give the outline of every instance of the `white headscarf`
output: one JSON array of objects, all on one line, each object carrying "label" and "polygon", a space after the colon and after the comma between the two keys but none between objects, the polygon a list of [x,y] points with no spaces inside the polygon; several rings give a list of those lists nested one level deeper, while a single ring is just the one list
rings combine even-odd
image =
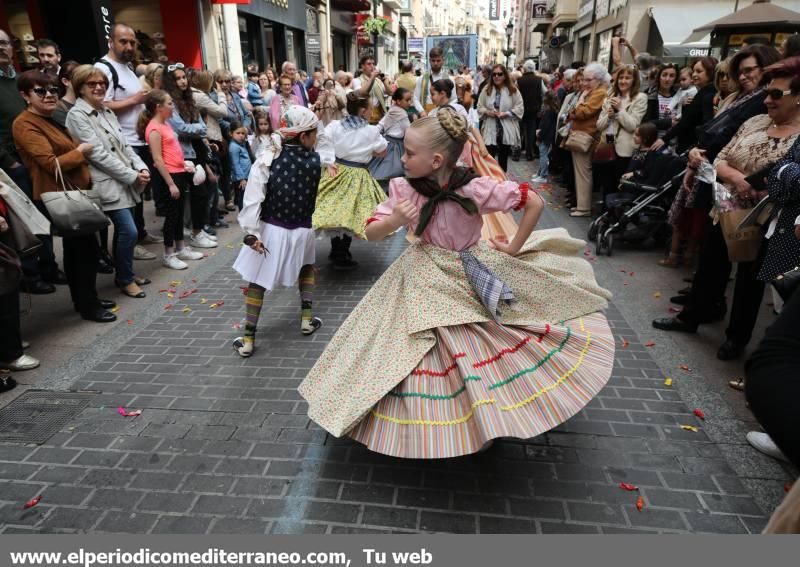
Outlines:
[{"label": "white headscarf", "polygon": [[318,129],[319,118],[310,109],[297,105],[293,105],[282,115],[282,122],[286,122],[286,126],[279,129],[278,132],[283,139],[290,139],[304,132]]}]

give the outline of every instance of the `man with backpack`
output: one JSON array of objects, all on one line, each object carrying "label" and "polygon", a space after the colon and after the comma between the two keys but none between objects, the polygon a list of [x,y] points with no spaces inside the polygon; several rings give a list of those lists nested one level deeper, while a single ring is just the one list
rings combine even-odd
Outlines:
[{"label": "man with backpack", "polygon": [[[152,170],[148,146],[138,136],[136,129],[137,121],[144,108],[145,93],[132,65],[136,55],[137,40],[133,28],[126,24],[118,22],[112,26],[108,53],[95,63],[95,67],[104,73],[109,80],[104,104],[116,114],[123,134],[130,145],[148,166]],[[134,219],[137,227],[139,244],[149,244],[163,242],[161,238],[148,234],[145,228],[142,201],[135,206]],[[138,245],[134,252],[134,259],[141,260],[155,259],[156,255]]]}]

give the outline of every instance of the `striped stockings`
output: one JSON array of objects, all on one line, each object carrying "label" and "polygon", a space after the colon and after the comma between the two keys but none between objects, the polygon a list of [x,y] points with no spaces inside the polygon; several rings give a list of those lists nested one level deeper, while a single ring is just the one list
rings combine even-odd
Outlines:
[{"label": "striped stockings", "polygon": [[250,283],[246,293],[245,302],[246,311],[245,324],[244,343],[248,342],[253,343],[263,303],[263,299],[265,290],[264,288],[254,283]]},{"label": "striped stockings", "polygon": [[301,321],[310,321],[312,317],[312,312],[313,292],[315,285],[315,280],[314,265],[308,264],[301,268],[299,276],[299,287],[301,298],[302,310]]}]

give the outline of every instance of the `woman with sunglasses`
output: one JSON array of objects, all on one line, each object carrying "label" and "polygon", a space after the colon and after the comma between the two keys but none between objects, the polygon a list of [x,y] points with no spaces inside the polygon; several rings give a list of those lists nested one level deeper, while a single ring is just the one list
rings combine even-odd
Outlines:
[{"label": "woman with sunglasses", "polygon": [[[188,76],[182,62],[168,65],[163,77],[163,86],[174,102],[173,114],[169,121],[171,127],[177,135],[185,160],[192,162],[197,167],[204,169],[205,165],[211,161],[210,149],[206,142],[208,129],[195,103]],[[192,183],[189,194],[191,221],[191,235],[189,239],[191,246],[198,248],[217,248],[216,238],[203,230],[209,223],[208,204],[209,196],[208,185],[203,182],[198,185]]]},{"label": "woman with sunglasses", "polygon": [[478,102],[478,112],[483,121],[481,128],[481,134],[491,155],[496,158],[502,170],[506,172],[508,168],[508,159],[512,147],[520,146],[521,142],[519,122],[524,114],[524,102],[521,94],[513,83],[505,66],[496,64],[492,69],[490,80],[486,88],[481,92]]},{"label": "woman with sunglasses", "polygon": [[736,83],[732,81],[729,72],[730,64],[732,57],[719,62],[715,70],[714,85],[717,92],[713,100],[714,104],[714,111],[715,115],[724,110],[727,105],[734,100],[730,95],[736,91]]},{"label": "woman with sunglasses", "polygon": [[[91,188],[91,177],[88,165],[88,157],[94,149],[93,144],[83,143],[77,144],[65,129],[51,119],[57,107],[59,90],[52,77],[31,69],[18,77],[18,88],[28,107],[14,121],[12,131],[16,147],[23,162],[30,173],[33,190],[33,199],[41,204],[41,197],[43,193],[59,190],[61,184],[56,180],[55,171],[58,164],[68,185],[86,190]],[[116,306],[113,301],[98,299],[96,287],[96,269],[99,257],[99,247],[96,234],[63,237],[64,269],[75,308],[84,319],[99,322],[110,322],[116,320],[116,316],[108,310]]]},{"label": "woman with sunglasses", "polygon": [[137,239],[137,231],[133,215],[135,205],[141,201],[141,192],[150,180],[149,168],[127,142],[121,131],[116,115],[104,105],[105,92],[108,86],[108,79],[100,70],[90,65],[80,65],[72,74],[72,86],[79,97],[67,116],[66,127],[75,139],[95,146],[88,158],[94,193],[100,197],[103,209],[114,224],[113,250],[116,273],[115,282],[123,294],[135,298],[143,298],[147,295],[139,286],[151,283],[148,278],[136,276],[133,269],[134,251]]}]

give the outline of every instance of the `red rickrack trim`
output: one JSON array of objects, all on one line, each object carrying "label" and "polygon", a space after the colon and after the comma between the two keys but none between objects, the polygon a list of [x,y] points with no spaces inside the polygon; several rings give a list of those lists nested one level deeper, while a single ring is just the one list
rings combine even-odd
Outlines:
[{"label": "red rickrack trim", "polygon": [[544,334],[543,334],[537,339],[537,343],[541,343],[544,338],[550,333],[551,329],[550,325],[546,323],[546,328]]},{"label": "red rickrack trim", "polygon": [[517,351],[530,341],[532,338],[531,336],[527,336],[518,344],[512,348],[506,348],[502,350],[496,355],[490,358],[473,364],[473,367],[477,369],[489,364],[495,362],[500,359],[507,354],[511,354]]},{"label": "red rickrack trim", "polygon": [[522,209],[526,204],[528,200],[529,188],[529,183],[523,183],[519,185],[519,188],[521,195],[520,201],[517,206],[512,209],[518,211]]},{"label": "red rickrack trim", "polygon": [[458,353],[454,355],[454,362],[443,371],[436,371],[424,369],[416,369],[411,372],[411,375],[421,376],[444,377],[457,367],[455,360],[466,356],[466,353]]},{"label": "red rickrack trim", "polygon": [[378,221],[382,219],[380,219],[376,217],[371,217],[367,219],[366,224],[367,225],[372,224],[370,223]]}]

